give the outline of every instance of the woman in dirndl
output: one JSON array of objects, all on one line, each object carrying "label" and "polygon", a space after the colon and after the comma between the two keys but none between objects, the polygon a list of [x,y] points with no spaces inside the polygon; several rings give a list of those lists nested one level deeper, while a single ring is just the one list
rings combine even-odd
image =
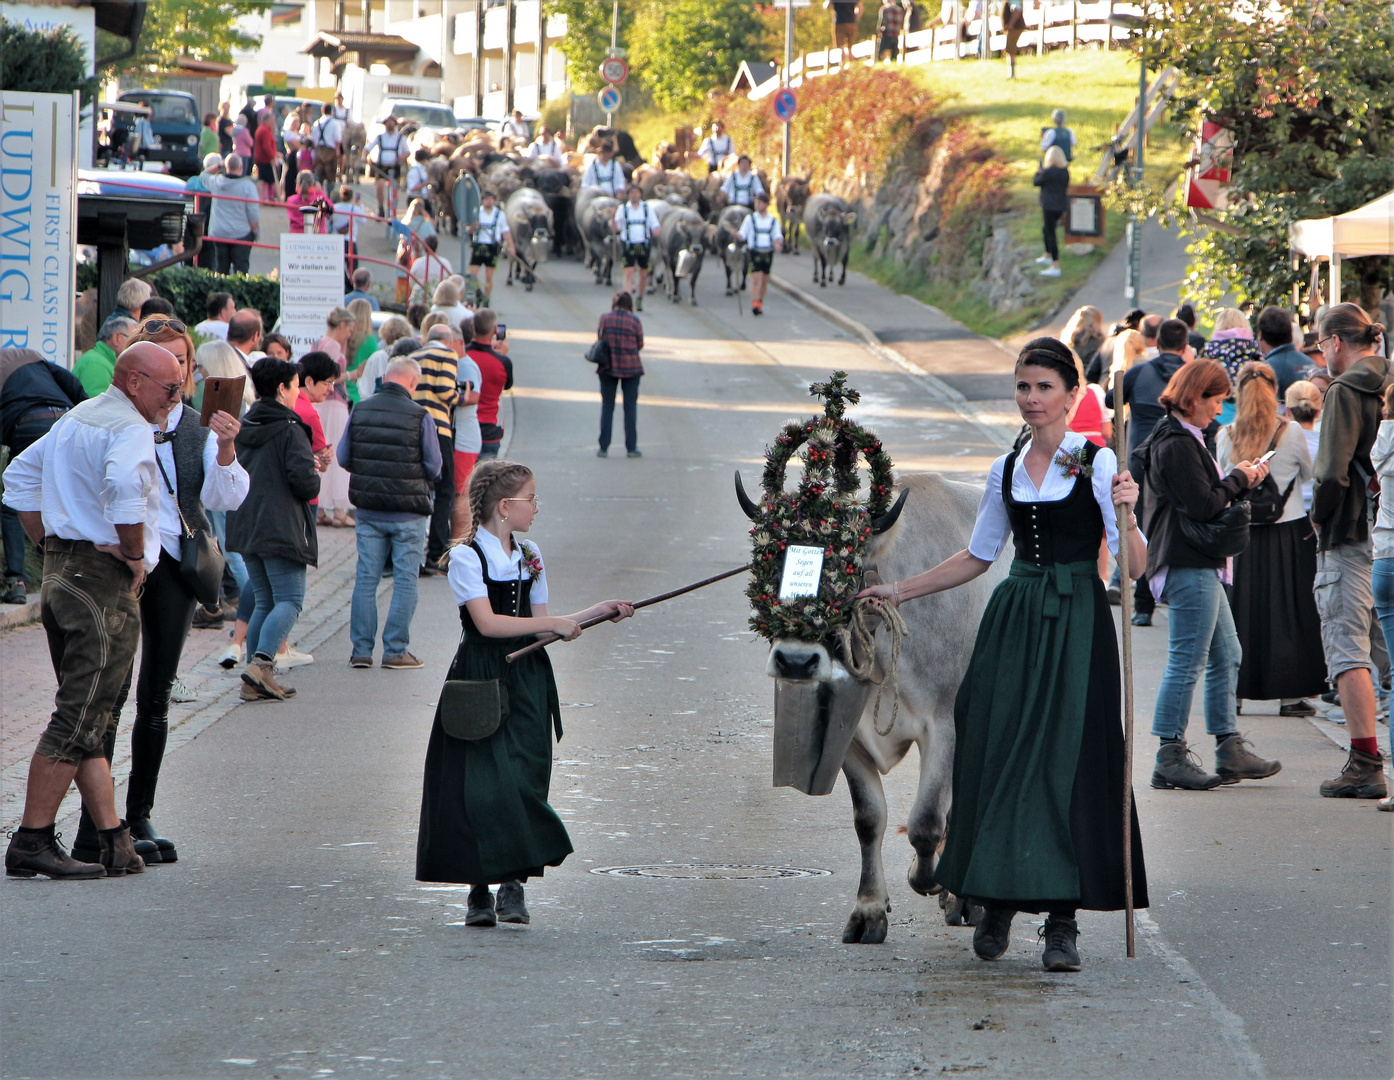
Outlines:
[{"label": "woman in dirndl", "polygon": [[[547,651],[540,649],[509,664],[505,657],[548,632],[573,641],[586,619],[609,616],[617,621],[634,614],[631,605],[614,599],[562,618],[547,615],[547,574],[537,545],[514,537],[529,530],[538,510],[535,480],[526,465],[497,459],[477,466],[470,479],[469,502],[477,528],[473,537],[450,548],[448,579],[459,607],[463,633],[447,679],[475,681],[500,680],[507,695],[507,716],[492,735],[479,739],[458,739],[446,734],[438,706],[428,745],[418,841],[416,879],[425,881],[470,884],[465,925],[491,927],[498,922],[530,923],[522,882],[560,864],[574,850],[564,825],[548,802],[553,733],[562,738],[558,693]],[[489,889],[499,884],[497,899]]]},{"label": "woman in dirndl", "polygon": [[[1114,453],[1067,429],[1070,408],[1081,388],[1073,354],[1055,338],[1036,338],[1023,348],[1016,365],[1016,401],[1032,437],[1019,449],[993,462],[969,547],[921,575],[863,592],[897,604],[960,586],[989,570],[1010,536],[1016,551],[1008,578],[997,586],[986,609],[955,707],[956,749],[947,842],[934,874],[939,885],[986,908],[973,937],[974,951],[983,960],[997,960],[1007,951],[1015,912],[1045,912],[1043,966],[1049,971],[1079,971],[1077,909],[1118,910],[1125,906],[1122,812],[1124,775],[1119,662],[1113,619],[1095,563],[1101,536],[1117,551],[1116,505],[1131,516],[1139,492],[1128,472],[1118,472]],[[1134,904],[1148,907],[1140,836],[1135,813],[1131,824]],[[1128,531],[1130,566],[1145,566],[1145,543],[1135,527]]]}]

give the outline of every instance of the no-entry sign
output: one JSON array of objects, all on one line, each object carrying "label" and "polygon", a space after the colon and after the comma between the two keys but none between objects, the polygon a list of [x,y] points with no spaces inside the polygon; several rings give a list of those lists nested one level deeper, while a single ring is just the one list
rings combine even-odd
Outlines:
[{"label": "no-entry sign", "polygon": [[627,63],[622,57],[612,56],[602,62],[599,69],[600,76],[607,84],[616,85],[624,83],[627,79],[629,71]]},{"label": "no-entry sign", "polygon": [[795,92],[791,89],[786,87],[779,90],[774,94],[772,101],[774,111],[779,120],[786,123],[790,122],[797,111],[797,98]]}]

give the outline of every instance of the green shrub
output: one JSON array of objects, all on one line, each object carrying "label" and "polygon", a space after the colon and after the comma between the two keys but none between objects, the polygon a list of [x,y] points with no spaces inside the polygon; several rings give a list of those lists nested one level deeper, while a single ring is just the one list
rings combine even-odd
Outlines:
[{"label": "green shrub", "polygon": [[46,31],[30,30],[0,18],[0,90],[63,94],[80,89],[83,105],[92,103],[99,81],[86,75],[87,61],[85,47],[67,27]]},{"label": "green shrub", "polygon": [[[239,309],[255,307],[261,314],[263,323],[268,330],[279,316],[279,282],[262,276],[220,275],[204,269],[181,265],[160,270],[148,278],[159,295],[171,301],[179,318],[191,327],[206,318],[206,300],[209,293],[219,291],[231,293]],[[77,287],[79,291],[97,287],[97,268],[95,263],[83,263],[77,267]]]}]

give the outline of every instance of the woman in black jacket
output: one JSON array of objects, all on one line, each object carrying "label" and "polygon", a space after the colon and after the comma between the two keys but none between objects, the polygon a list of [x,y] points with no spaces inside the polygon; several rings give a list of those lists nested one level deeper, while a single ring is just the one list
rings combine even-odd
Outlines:
[{"label": "woman in black jacket", "polygon": [[256,599],[247,634],[248,663],[242,675],[244,700],[285,700],[296,691],[276,681],[274,660],[303,606],[307,566],[317,565],[317,536],[311,500],[318,496],[320,481],[312,454],[309,428],[292,408],[299,393],[299,370],[297,364],[267,356],[253,366],[252,377],[259,399],[245,414],[236,442],[237,455],[250,477],[250,494],[240,509],[229,514],[227,529],[228,548],[243,555]]},{"label": "woman in black jacket", "polygon": [[[1272,776],[1282,765],[1253,755],[1236,727],[1236,688],[1242,653],[1224,586],[1232,582],[1232,560],[1214,557],[1190,542],[1182,531],[1181,516],[1197,523],[1210,522],[1260,484],[1268,474],[1266,463],[1241,461],[1225,476],[1205,443],[1205,430],[1213,423],[1232,388],[1224,366],[1215,361],[1195,360],[1180,367],[1158,399],[1167,412],[1137,454],[1146,463],[1148,508],[1145,530],[1148,540],[1147,581],[1155,597],[1169,604],[1169,648],[1154,712],[1153,733],[1161,739],[1152,781],[1153,788],[1209,789],[1220,784]],[[1205,711],[1207,731],[1216,738],[1216,773],[1205,773],[1184,740],[1194,689],[1203,669],[1205,673]]]},{"label": "woman in black jacket", "polygon": [[1045,153],[1043,163],[1033,179],[1033,184],[1040,189],[1040,202],[1043,218],[1043,237],[1045,254],[1037,259],[1037,263],[1049,263],[1040,273],[1046,277],[1058,277],[1062,274],[1059,265],[1059,249],[1056,230],[1061,219],[1068,207],[1068,188],[1070,179],[1067,159],[1061,147],[1052,145]]}]

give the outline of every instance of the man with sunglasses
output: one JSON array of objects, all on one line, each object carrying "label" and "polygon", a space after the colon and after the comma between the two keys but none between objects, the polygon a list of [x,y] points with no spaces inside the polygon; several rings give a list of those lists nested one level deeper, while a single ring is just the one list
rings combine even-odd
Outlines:
[{"label": "man with sunglasses", "polygon": [[[113,707],[132,662],[140,634],[139,589],[160,556],[158,513],[160,495],[152,423],[161,423],[178,401],[183,377],[179,363],[169,351],[151,342],[137,342],[118,357],[109,389],[66,412],[46,435],[20,454],[5,471],[5,505],[17,511],[26,533],[44,552],[43,621],[58,682],[55,709],[31,760],[23,818],[5,855],[8,876],[74,879],[142,873],[145,866],[115,808],[113,782],[103,746],[114,723]],[[75,780],[99,831],[99,863],[77,862],[59,845],[53,829],[58,808]]]}]

